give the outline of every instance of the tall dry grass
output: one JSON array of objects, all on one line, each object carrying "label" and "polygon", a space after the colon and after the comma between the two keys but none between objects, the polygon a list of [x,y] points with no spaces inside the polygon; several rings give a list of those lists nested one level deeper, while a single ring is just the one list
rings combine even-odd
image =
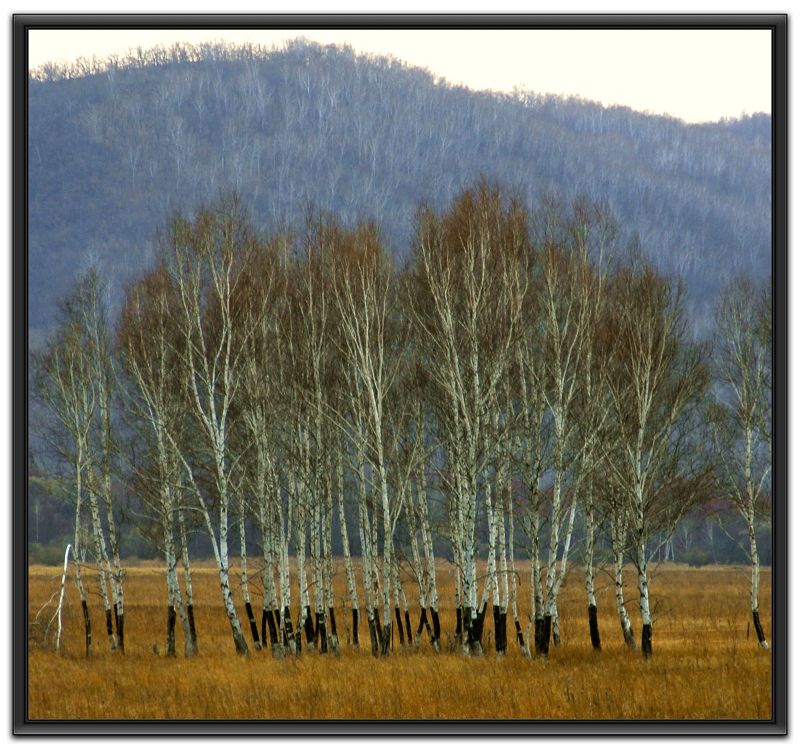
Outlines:
[{"label": "tall dry grass", "polygon": [[[493,652],[491,615],[487,616],[483,658],[468,658],[447,649],[437,656],[424,640],[417,653],[401,649],[395,637],[393,654],[381,660],[371,657],[365,622],[361,627],[362,650],[356,652],[348,645],[350,613],[341,572],[337,576],[337,619],[342,647],[340,656],[321,656],[305,648],[301,657],[275,660],[264,650],[245,659],[235,656],[228,623],[222,608],[216,571],[208,564],[195,570],[195,602],[200,653],[195,659],[163,657],[166,623],[166,598],[163,571],[157,563],[129,566],[126,581],[126,655],[109,654],[97,589],[91,597],[94,651],[89,661],[83,655],[83,625],[76,589],[70,582],[64,619],[64,654],[57,656],[43,634],[48,608],[30,628],[28,713],[30,719],[382,719],[454,719],[477,718],[522,719],[767,719],[771,717],[771,653],[758,650],[749,620],[747,571],[737,567],[692,568],[664,564],[653,579],[654,656],[649,662],[625,648],[615,613],[611,580],[601,572],[598,604],[603,652],[591,650],[581,576],[577,570],[567,578],[559,606],[563,644],[544,659],[526,659],[518,652],[509,620],[509,654],[498,659]],[[60,573],[55,567],[32,566],[29,570],[30,621],[58,586]],[[455,630],[451,579],[442,563],[440,592],[443,637]],[[762,575],[762,619],[769,639],[771,629],[770,574]],[[520,610],[530,611],[527,569],[521,569]],[[631,617],[637,624],[635,577],[628,572]],[[412,606],[412,620],[416,628],[418,606]],[[182,653],[181,630],[178,626],[178,652]]]}]

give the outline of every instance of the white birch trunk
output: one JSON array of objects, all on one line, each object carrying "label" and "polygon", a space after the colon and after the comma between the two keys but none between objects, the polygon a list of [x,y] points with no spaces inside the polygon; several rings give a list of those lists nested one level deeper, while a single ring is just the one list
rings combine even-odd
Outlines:
[{"label": "white birch trunk", "polygon": [[93,491],[87,491],[92,527],[92,536],[94,543],[100,593],[105,615],[107,635],[111,652],[115,651],[117,646],[112,624],[112,606],[109,594],[109,579],[112,577],[106,547],[104,533],[100,519],[97,498]]},{"label": "white birch trunk", "polygon": [[65,551],[63,569],[60,586],[59,602],[57,606],[56,614],[57,618],[57,631],[55,651],[59,654],[61,653],[62,614],[63,604],[65,593],[66,576],[67,572],[69,555],[72,545],[68,543]]},{"label": "white birch trunk", "polygon": [[[198,648],[193,602],[193,591],[191,567],[186,529],[182,507],[179,506],[177,512],[183,570],[186,607],[191,643],[191,655],[197,654]],[[187,656],[189,654],[187,646]]]},{"label": "white birch trunk", "polygon": [[769,643],[765,635],[760,621],[759,604],[759,599],[760,565],[756,540],[754,513],[751,512],[748,517],[749,554],[751,565],[751,608],[755,630],[759,645],[759,647],[765,650],[769,649]]},{"label": "white birch trunk", "polygon": [[590,490],[586,508],[585,523],[584,562],[584,582],[587,601],[591,646],[596,650],[601,650],[601,642],[597,617],[597,606],[595,588],[594,556],[595,534],[594,506],[592,494]]}]

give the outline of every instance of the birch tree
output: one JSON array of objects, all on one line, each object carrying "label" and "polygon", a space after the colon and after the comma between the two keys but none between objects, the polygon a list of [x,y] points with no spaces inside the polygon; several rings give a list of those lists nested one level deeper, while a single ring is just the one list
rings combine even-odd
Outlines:
[{"label": "birch tree", "polygon": [[[295,524],[298,571],[301,577],[301,605],[305,610],[305,630],[322,652],[327,651],[330,611],[325,612],[332,595],[325,556],[330,548],[328,541],[333,509],[331,476],[335,473],[338,435],[331,421],[332,402],[340,374],[335,367],[334,330],[335,308],[331,287],[332,257],[338,237],[338,227],[322,216],[309,216],[304,232],[293,248],[287,291],[289,310],[283,338],[291,380],[287,386],[287,396],[292,405],[291,425],[287,446],[290,455],[292,476],[290,490],[295,492]],[[311,586],[314,598],[314,622],[310,616],[310,600],[305,582],[305,551],[306,537],[311,559]]]},{"label": "birch tree", "polygon": [[[234,303],[247,266],[247,259],[258,242],[247,222],[237,197],[227,197],[211,208],[200,210],[192,222],[178,215],[172,222],[166,243],[166,265],[178,299],[174,311],[174,322],[180,334],[180,347],[187,394],[186,408],[196,426],[195,437],[202,461],[190,461],[185,446],[179,445],[175,435],[169,434],[170,441],[179,454],[195,511],[200,515],[208,533],[217,565],[221,593],[237,653],[247,655],[248,649],[233,601],[229,570],[229,528],[236,483],[234,473],[240,456],[230,453],[231,408],[242,381],[243,343],[253,335],[252,322],[245,319],[242,306]],[[203,465],[207,465],[209,494],[204,490]],[[217,520],[213,521],[211,499],[216,506]]]},{"label": "birch tree", "polygon": [[[110,650],[122,650],[122,588],[123,584],[111,482],[113,441],[111,407],[112,386],[111,355],[102,280],[93,268],[77,280],[72,291],[61,303],[62,321],[44,353],[34,359],[35,389],[39,398],[55,418],[60,429],[53,444],[61,458],[69,465],[75,500],[75,537],[73,557],[84,617],[87,656],[90,652],[91,628],[85,587],[81,571],[81,561],[85,556],[83,517],[88,514],[89,527],[87,535],[91,542],[97,570],[99,591],[105,614],[106,629]],[[109,543],[106,528],[111,535],[112,556],[108,554]],[[101,510],[100,497],[103,501],[104,517]]]},{"label": "birch tree", "polygon": [[650,543],[664,530],[668,537],[678,521],[703,492],[708,473],[703,461],[699,414],[701,401],[708,383],[708,373],[703,350],[689,339],[683,315],[681,291],[642,263],[617,273],[613,280],[613,336],[618,343],[615,353],[615,367],[609,370],[607,377],[608,390],[612,405],[611,421],[619,449],[607,466],[627,513],[629,538],[638,578],[639,607],[642,623],[642,652],[645,657],[652,655],[652,627],[648,567],[653,551]]},{"label": "birch tree", "polygon": [[766,286],[758,287],[743,278],[731,283],[724,291],[716,310],[716,343],[713,353],[716,384],[716,403],[711,412],[714,426],[714,445],[719,468],[719,483],[724,493],[746,524],[747,542],[745,549],[751,568],[750,604],[754,628],[761,648],[770,648],[760,621],[758,597],[759,591],[760,565],[756,534],[759,524],[769,520],[770,508],[768,501],[772,463],[771,436],[771,300]]},{"label": "birch tree", "polygon": [[[105,535],[98,519],[96,535],[99,539],[101,552],[105,558],[113,596],[114,627],[116,631],[116,647],[124,654],[124,589],[116,501],[112,488],[112,480],[116,448],[112,413],[116,378],[107,303],[108,288],[96,270],[91,269],[80,286],[82,323],[85,329],[88,347],[87,354],[97,389],[97,402],[96,457],[93,461],[94,469],[89,476],[93,479],[90,494],[93,508],[95,504],[94,495],[102,498],[108,535],[109,561],[105,551]],[[99,509],[93,509],[93,513],[99,515]]]},{"label": "birch tree", "polygon": [[[172,308],[177,302],[177,293],[168,276],[164,266],[160,265],[130,289],[123,307],[117,333],[117,343],[124,371],[129,381],[125,402],[136,437],[145,447],[144,454],[133,464],[134,484],[140,496],[155,518],[156,531],[150,536],[165,555],[167,594],[167,655],[175,655],[175,630],[176,611],[184,632],[184,651],[186,656],[194,655],[198,650],[191,603],[191,577],[185,531],[178,523],[179,513],[182,518],[184,499],[181,462],[172,441],[185,445],[186,436],[184,419],[185,395],[180,369],[182,365],[180,336],[172,321]],[[185,565],[186,599],[180,589],[177,568],[179,555]]]},{"label": "birch tree", "polygon": [[[374,226],[362,224],[351,233],[337,232],[333,271],[334,280],[333,293],[338,313],[337,322],[340,328],[341,354],[339,361],[354,392],[358,392],[363,400],[362,408],[355,404],[353,416],[361,422],[360,428],[366,438],[364,446],[372,469],[373,484],[380,503],[383,548],[382,553],[383,632],[391,631],[390,592],[394,587],[396,609],[398,620],[401,599],[393,555],[394,526],[403,492],[396,486],[391,492],[389,458],[387,451],[391,427],[389,402],[403,357],[403,334],[399,327],[398,298],[395,273]],[[398,622],[399,635],[402,641],[402,623]]]},{"label": "birch tree", "polygon": [[87,446],[95,410],[95,396],[84,353],[84,341],[76,325],[65,324],[55,335],[44,352],[34,359],[35,383],[37,395],[56,418],[62,431],[56,434],[55,445],[69,467],[75,510],[73,552],[76,585],[80,598],[84,624],[85,648],[86,657],[90,657],[92,641],[90,612],[88,607],[86,585],[83,578],[82,561],[86,557],[83,549],[84,531],[85,475],[89,467]]},{"label": "birch tree", "polygon": [[493,430],[491,408],[510,359],[521,324],[525,280],[520,271],[520,260],[527,241],[526,217],[520,205],[489,184],[482,183],[458,197],[448,213],[441,216],[427,210],[420,216],[409,284],[409,308],[415,331],[415,344],[430,372],[428,400],[435,414],[447,466],[445,478],[452,504],[454,558],[459,572],[459,590],[463,619],[465,650],[477,654],[482,652],[477,630],[478,604],[475,547],[475,532],[482,477],[488,459],[486,438]]},{"label": "birch tree", "polygon": [[[544,362],[543,371],[542,394],[548,410],[552,433],[551,463],[552,477],[543,623],[540,627],[540,638],[536,643],[536,653],[547,654],[552,631],[558,645],[557,614],[557,598],[565,576],[578,499],[576,487],[569,493],[568,505],[563,505],[571,474],[573,478],[582,452],[576,407],[583,386],[582,369],[585,365],[595,304],[590,291],[594,272],[589,257],[584,234],[585,228],[578,216],[565,216],[560,207],[546,202],[537,222],[536,241],[541,247],[541,275],[540,292],[542,296],[541,350]],[[560,561],[558,554],[560,546],[562,550]]]}]

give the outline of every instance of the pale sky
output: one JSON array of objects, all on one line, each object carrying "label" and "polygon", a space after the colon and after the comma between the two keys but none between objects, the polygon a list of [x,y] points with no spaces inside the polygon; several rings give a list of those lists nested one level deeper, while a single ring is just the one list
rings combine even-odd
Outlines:
[{"label": "pale sky", "polygon": [[120,30],[32,30],[29,35],[29,64],[32,69],[44,63],[127,52],[130,48],[169,45],[177,41],[193,43],[215,41],[282,46],[285,41],[301,36],[322,43],[349,44],[358,52],[387,53],[449,80],[479,90],[512,91],[516,86],[539,93],[576,95],[608,105],[625,105],[637,110],[669,114],[693,123],[771,110],[771,38],[769,30],[424,30],[261,31],[249,29],[240,31]]}]

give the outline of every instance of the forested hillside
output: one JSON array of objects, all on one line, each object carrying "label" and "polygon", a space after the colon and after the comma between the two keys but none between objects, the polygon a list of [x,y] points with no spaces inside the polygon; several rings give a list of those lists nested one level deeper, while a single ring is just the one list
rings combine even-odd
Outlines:
[{"label": "forested hillside", "polygon": [[123,283],[151,261],[153,235],[175,209],[189,210],[231,188],[240,192],[260,228],[296,222],[310,205],[337,213],[345,222],[364,217],[375,218],[396,254],[407,254],[416,210],[424,202],[439,210],[480,173],[522,191],[532,206],[547,189],[568,198],[579,193],[609,204],[629,236],[638,235],[645,251],[663,269],[685,274],[697,329],[708,319],[718,288],[736,272],[764,278],[770,266],[770,119],[766,114],[718,124],[697,125],[576,100],[518,92],[513,97],[458,88],[396,60],[355,55],[352,50],[297,42],[280,51],[210,47],[144,51],[127,59],[35,71],[30,80],[29,151],[30,327],[34,346],[53,323],[56,305],[79,271],[96,261],[112,279],[112,296],[120,298]]}]

